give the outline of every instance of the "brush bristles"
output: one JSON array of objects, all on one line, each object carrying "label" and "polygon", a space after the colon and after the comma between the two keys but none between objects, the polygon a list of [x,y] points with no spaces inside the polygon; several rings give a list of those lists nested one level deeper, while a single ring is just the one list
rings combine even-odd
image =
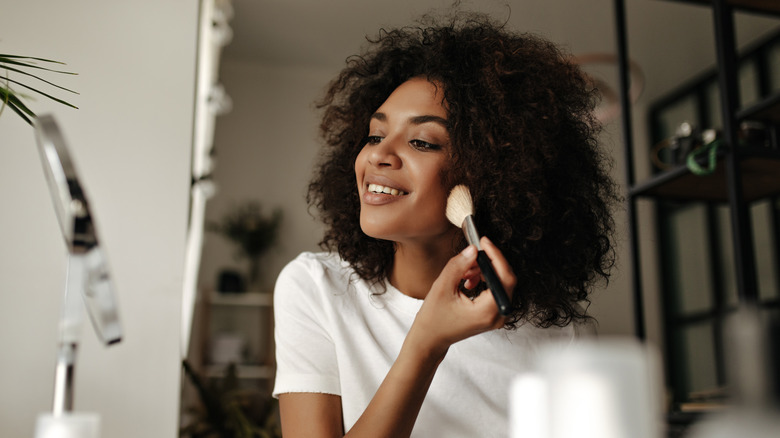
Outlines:
[{"label": "brush bristles", "polygon": [[452,190],[447,200],[446,213],[448,220],[458,227],[462,227],[466,217],[474,214],[473,202],[469,191],[467,187],[463,185],[457,185]]}]

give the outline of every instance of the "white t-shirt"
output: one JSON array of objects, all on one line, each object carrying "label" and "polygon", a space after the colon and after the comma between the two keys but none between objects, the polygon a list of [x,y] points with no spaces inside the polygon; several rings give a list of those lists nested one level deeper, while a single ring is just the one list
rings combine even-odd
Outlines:
[{"label": "white t-shirt", "polygon": [[[296,392],[328,393],[341,396],[344,427],[348,431],[364,411],[394,362],[422,301],[403,294],[386,281],[384,291],[361,280],[337,254],[319,253],[303,253],[285,267],[278,278],[275,289],[275,330],[277,373],[273,394]],[[504,437],[508,435],[507,407],[510,383],[515,376],[526,369],[535,352],[543,342],[551,340],[570,340],[576,337],[576,327],[540,329],[527,324],[515,330],[496,330],[478,335],[452,345],[437,371],[414,426],[412,437]]]}]

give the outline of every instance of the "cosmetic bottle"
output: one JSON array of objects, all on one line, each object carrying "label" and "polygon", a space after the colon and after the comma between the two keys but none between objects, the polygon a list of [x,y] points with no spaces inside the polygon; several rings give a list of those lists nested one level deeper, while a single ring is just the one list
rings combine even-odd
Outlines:
[{"label": "cosmetic bottle", "polygon": [[63,413],[58,415],[48,414],[39,415],[36,425],[35,438],[100,438],[100,417],[95,413],[80,413]]},{"label": "cosmetic bottle", "polygon": [[580,341],[574,344],[557,345],[551,344],[542,347],[529,370],[517,376],[512,385],[510,393],[510,438],[661,438],[662,424],[660,390],[662,386],[658,356],[654,348],[647,346],[632,338],[601,338]]},{"label": "cosmetic bottle", "polygon": [[720,412],[712,414],[691,427],[686,438],[777,438],[780,434],[780,379],[777,375],[780,364],[778,353],[780,346],[778,319],[769,320],[756,309],[751,307],[740,309],[730,320],[726,332],[727,369],[731,391],[731,401],[729,407]]}]

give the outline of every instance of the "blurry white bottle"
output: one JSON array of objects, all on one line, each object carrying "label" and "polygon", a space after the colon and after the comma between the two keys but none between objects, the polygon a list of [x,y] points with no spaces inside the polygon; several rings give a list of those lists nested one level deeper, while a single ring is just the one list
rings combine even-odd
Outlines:
[{"label": "blurry white bottle", "polygon": [[35,438],[100,438],[100,419],[98,415],[93,413],[63,413],[58,415],[48,414],[39,415],[36,425]]},{"label": "blurry white bottle", "polygon": [[739,310],[728,322],[725,333],[727,364],[727,370],[731,384],[732,406],[723,411],[709,416],[693,426],[686,438],[780,438],[780,390],[778,351],[780,344],[777,321],[772,322],[764,320],[759,312],[754,307],[746,307]]},{"label": "blurry white bottle", "polygon": [[552,344],[540,350],[534,369],[517,377],[513,383],[510,396],[510,438],[660,438],[662,426],[660,390],[662,386],[656,351],[633,339],[590,339],[565,346]]}]

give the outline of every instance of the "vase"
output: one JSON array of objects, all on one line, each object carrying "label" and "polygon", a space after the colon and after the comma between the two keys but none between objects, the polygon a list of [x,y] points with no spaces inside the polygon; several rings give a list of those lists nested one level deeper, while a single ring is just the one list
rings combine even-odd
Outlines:
[{"label": "vase", "polygon": [[244,277],[241,273],[234,270],[225,269],[219,272],[217,287],[217,290],[223,293],[242,293],[246,291],[246,287]]},{"label": "vase", "polygon": [[261,282],[262,278],[261,272],[262,268],[260,261],[261,258],[259,256],[255,257],[250,257],[249,260],[248,287],[248,291],[255,291],[262,290],[262,286]]}]

